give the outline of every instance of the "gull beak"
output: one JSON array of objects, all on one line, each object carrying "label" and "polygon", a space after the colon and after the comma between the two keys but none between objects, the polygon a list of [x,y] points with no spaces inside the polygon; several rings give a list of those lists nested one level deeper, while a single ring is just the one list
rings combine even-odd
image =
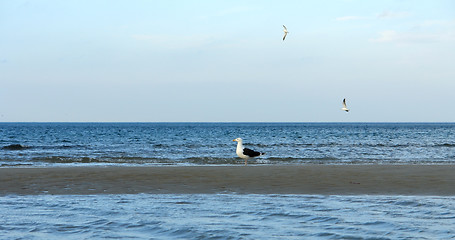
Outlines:
[{"label": "gull beak", "polygon": [[236,141],[236,139],[235,139],[231,141]]}]

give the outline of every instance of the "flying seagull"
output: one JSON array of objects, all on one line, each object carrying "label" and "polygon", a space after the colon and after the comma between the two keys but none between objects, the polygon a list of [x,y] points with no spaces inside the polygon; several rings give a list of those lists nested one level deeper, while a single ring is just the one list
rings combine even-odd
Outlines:
[{"label": "flying seagull", "polygon": [[247,159],[255,157],[265,155],[265,153],[258,152],[250,149],[248,148],[244,148],[242,142],[243,142],[242,138],[237,138],[232,141],[236,141],[238,143],[237,145],[236,154],[241,158],[245,160],[245,165],[247,165]]},{"label": "flying seagull", "polygon": [[343,99],[343,103],[341,104],[343,104],[343,108],[340,109],[347,112],[349,112],[349,110],[346,105],[346,99]]},{"label": "flying seagull", "polygon": [[286,29],[285,25],[283,25],[284,31],[283,29],[284,33],[283,40],[284,41],[288,33],[287,28]]}]

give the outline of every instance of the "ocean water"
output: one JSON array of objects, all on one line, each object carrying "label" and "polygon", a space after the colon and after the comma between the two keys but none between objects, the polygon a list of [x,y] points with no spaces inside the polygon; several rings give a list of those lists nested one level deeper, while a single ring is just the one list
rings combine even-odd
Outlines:
[{"label": "ocean water", "polygon": [[[52,195],[43,193],[42,195],[0,195],[0,239],[455,239],[455,196],[374,196],[364,195],[338,196],[275,194],[146,194]],[[455,164],[455,123],[449,123],[0,123],[0,168],[27,167],[103,166],[142,166],[235,165],[244,163],[235,154],[236,143],[231,141],[238,137],[243,138],[245,146],[268,154],[262,157],[250,160],[250,164],[282,165],[289,164]]]},{"label": "ocean water", "polygon": [[160,195],[138,194],[136,195],[97,195],[75,196],[70,195],[60,196],[47,195],[31,196],[0,196],[0,239],[6,239],[455,239],[455,197],[381,196],[329,196],[307,195],[237,195],[233,194],[193,195]]},{"label": "ocean water", "polygon": [[6,167],[19,166],[119,165],[219,165],[242,164],[241,160],[235,154],[236,142],[231,141],[239,136],[244,139],[244,146],[266,153],[264,157],[248,160],[250,164],[423,164],[455,164],[455,123],[0,123],[0,166]]}]

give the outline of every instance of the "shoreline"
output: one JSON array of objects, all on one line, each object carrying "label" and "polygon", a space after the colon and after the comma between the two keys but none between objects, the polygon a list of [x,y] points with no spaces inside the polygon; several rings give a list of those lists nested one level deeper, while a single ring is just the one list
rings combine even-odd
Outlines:
[{"label": "shoreline", "polygon": [[227,193],[250,194],[306,194],[329,195],[420,195],[455,196],[455,165],[251,165],[245,166],[143,166],[139,167],[105,166],[14,168],[0,168],[0,195],[37,195],[41,194],[64,195],[119,194],[136,194],[140,193],[161,194],[208,194]]}]

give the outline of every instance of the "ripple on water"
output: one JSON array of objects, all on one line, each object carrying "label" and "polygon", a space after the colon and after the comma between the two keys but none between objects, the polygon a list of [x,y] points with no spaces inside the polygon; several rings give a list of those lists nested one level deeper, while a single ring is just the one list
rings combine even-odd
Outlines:
[{"label": "ripple on water", "polygon": [[0,210],[2,214],[0,221],[0,235],[10,238],[42,238],[51,239],[64,238],[68,239],[93,238],[181,238],[248,239],[289,239],[296,238],[339,239],[444,239],[455,238],[455,218],[452,213],[455,212],[455,197],[370,196],[256,195],[219,194],[211,195],[165,195],[138,194],[130,195],[40,196],[0,196]]}]

